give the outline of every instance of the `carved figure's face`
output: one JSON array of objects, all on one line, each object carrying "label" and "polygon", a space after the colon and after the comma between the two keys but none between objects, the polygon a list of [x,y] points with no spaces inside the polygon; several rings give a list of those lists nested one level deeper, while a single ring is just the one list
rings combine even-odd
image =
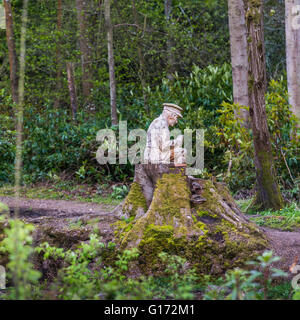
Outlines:
[{"label": "carved figure's face", "polygon": [[178,120],[178,115],[174,114],[169,114],[171,115],[168,115],[167,119],[168,125],[172,127],[176,124],[177,124]]}]

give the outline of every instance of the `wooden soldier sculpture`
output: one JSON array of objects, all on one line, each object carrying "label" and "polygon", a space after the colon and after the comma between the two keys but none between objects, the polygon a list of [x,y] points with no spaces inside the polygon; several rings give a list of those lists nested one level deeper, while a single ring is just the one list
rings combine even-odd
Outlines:
[{"label": "wooden soldier sculpture", "polygon": [[151,123],[147,132],[147,140],[144,155],[143,163],[135,166],[135,173],[134,182],[137,182],[142,188],[143,193],[146,199],[148,208],[152,200],[154,190],[157,179],[161,177],[163,173],[169,173],[171,168],[182,168],[186,167],[186,150],[182,148],[183,140],[183,135],[179,135],[176,139],[172,140],[170,138],[169,126],[173,127],[177,122],[178,117],[182,118],[182,108],[175,104],[169,103],[163,103],[163,113]]},{"label": "wooden soldier sculpture", "polygon": [[159,164],[170,164],[170,162],[175,164],[175,166],[185,166],[186,151],[182,148],[183,140],[183,135],[179,135],[176,139],[170,141],[170,135],[169,126],[173,127],[178,121],[178,117],[182,117],[182,113],[181,115],[182,108],[174,104],[168,103],[164,103],[163,106],[164,106],[163,113],[151,123],[147,132],[147,139],[146,148],[144,154],[144,163]]}]

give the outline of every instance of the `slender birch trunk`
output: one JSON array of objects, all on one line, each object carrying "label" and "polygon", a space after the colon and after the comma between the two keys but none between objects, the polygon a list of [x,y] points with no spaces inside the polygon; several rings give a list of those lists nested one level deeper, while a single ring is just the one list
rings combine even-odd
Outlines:
[{"label": "slender birch trunk", "polygon": [[[171,80],[173,80],[173,76],[175,63],[175,59],[173,51],[174,43],[171,35],[169,31],[167,37],[167,58],[168,62],[167,71],[167,78]],[[165,0],[164,3],[165,15],[167,23],[168,26],[171,22],[172,2],[172,0]]]},{"label": "slender birch trunk", "polygon": [[[140,35],[140,31],[141,30],[137,29],[137,50],[139,63],[139,67],[138,76],[139,76],[143,92],[144,106],[147,110],[148,112],[148,99],[146,91],[147,86],[146,77],[146,72],[144,56],[143,55],[141,42]],[[135,4],[135,0],[132,0],[132,8],[134,20],[134,22],[138,27],[139,25],[137,12]]]},{"label": "slender birch trunk", "polygon": [[110,93],[111,115],[111,121],[112,125],[116,125],[118,124],[118,120],[116,104],[116,88],[115,71],[114,60],[113,39],[113,27],[111,21],[111,19],[110,0],[105,0],[105,21],[107,30],[107,34],[108,56],[109,71],[110,87]]},{"label": "slender birch trunk", "polygon": [[[22,140],[23,130],[24,99],[25,78],[26,54],[26,36],[28,16],[28,4],[29,0],[23,0],[22,21],[21,29],[20,46],[20,75],[18,81],[18,102],[16,110],[17,127],[16,134],[16,148],[15,171],[15,201],[16,201],[14,213],[14,218],[18,220],[20,208],[20,194],[22,171],[22,154],[23,144]],[[26,291],[22,290],[24,287],[22,276],[19,274],[18,270],[14,270],[12,274],[13,283],[15,288],[15,300],[22,300],[26,299]],[[20,232],[19,225],[16,225],[14,237],[15,241],[15,249],[14,251],[15,259],[17,259],[23,254],[20,251]]]},{"label": "slender birch trunk", "polygon": [[89,40],[88,29],[88,20],[86,11],[87,11],[87,0],[76,0],[77,17],[79,32],[79,43],[81,54],[82,81],[82,90],[84,98],[87,100],[89,99],[93,85],[92,80],[92,73],[91,62],[92,58],[91,49],[91,45]]},{"label": "slender birch trunk", "polygon": [[[59,33],[56,48],[56,64],[57,68],[56,77],[56,96],[54,104],[54,108],[58,108],[60,104],[60,94],[62,87],[62,63],[61,46],[60,35]],[[60,32],[62,28],[63,13],[62,6],[62,1],[64,0],[57,0],[57,31]]]},{"label": "slender birch trunk", "polygon": [[70,96],[71,108],[72,112],[73,120],[76,121],[77,112],[78,108],[77,98],[76,91],[74,75],[74,65],[72,62],[68,62],[66,63],[67,71],[67,75],[69,92]]}]

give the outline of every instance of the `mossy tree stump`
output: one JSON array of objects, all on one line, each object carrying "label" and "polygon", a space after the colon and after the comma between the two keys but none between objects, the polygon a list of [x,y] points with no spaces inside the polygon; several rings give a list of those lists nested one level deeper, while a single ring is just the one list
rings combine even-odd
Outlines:
[{"label": "mossy tree stump", "polygon": [[116,224],[116,240],[123,249],[137,247],[140,253],[139,264],[140,270],[149,274],[160,270],[161,265],[157,255],[162,251],[184,257],[191,265],[195,266],[199,273],[218,275],[229,269],[239,266],[243,266],[246,261],[253,258],[267,247],[267,240],[258,227],[249,221],[238,208],[225,185],[211,180],[198,179],[186,176],[183,168],[175,168],[171,166],[147,166],[143,173],[153,174],[152,182],[155,183],[152,201],[148,205],[145,191],[149,186],[145,189],[140,183],[145,181],[138,176],[141,168],[136,169],[136,175],[131,189],[127,197],[118,209],[118,215],[125,217]]}]

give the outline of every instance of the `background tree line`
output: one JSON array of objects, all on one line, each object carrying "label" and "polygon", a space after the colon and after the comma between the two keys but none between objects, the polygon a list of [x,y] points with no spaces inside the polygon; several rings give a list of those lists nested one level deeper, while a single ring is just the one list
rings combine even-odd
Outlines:
[{"label": "background tree line", "polygon": [[[208,174],[219,174],[221,179],[228,180],[233,190],[250,187],[256,181],[253,173],[254,163],[245,156],[253,152],[249,145],[252,140],[253,129],[244,131],[245,121],[239,121],[234,103],[251,106],[249,88],[254,86],[253,100],[259,97],[262,103],[259,115],[266,109],[267,114],[262,123],[257,124],[259,131],[269,126],[270,144],[265,148],[268,154],[272,148],[281,186],[294,189],[300,163],[297,158],[298,144],[295,134],[296,121],[290,110],[287,92],[287,79],[293,71],[287,70],[286,57],[292,61],[299,61],[299,52],[288,46],[288,34],[288,10],[283,1],[265,0],[261,20],[247,20],[247,10],[261,10],[262,1],[223,0],[219,1],[139,0],[126,1],[92,0],[41,0],[29,2],[27,41],[25,92],[24,155],[25,182],[31,182],[51,176],[55,173],[65,173],[71,176],[82,166],[90,179],[102,179],[109,173],[116,179],[124,180],[132,171],[130,166],[105,167],[99,168],[94,159],[95,147],[95,132],[103,127],[117,124],[119,119],[127,119],[130,127],[147,126],[160,111],[161,103],[168,100],[180,104],[185,110],[185,117],[180,127],[206,128],[206,169]],[[0,66],[0,88],[1,126],[9,130],[1,133],[1,182],[11,181],[14,152],[14,126],[12,118],[15,103],[17,103],[18,61],[22,0],[4,1],[6,16],[6,31],[1,29]],[[262,33],[261,43],[252,42],[254,51],[261,46],[262,60],[256,55],[249,61],[249,37],[253,21]],[[263,84],[249,81],[248,64],[262,64],[258,69],[263,70]],[[242,34],[245,41],[237,40],[236,46],[242,45],[244,52],[238,47],[234,50],[234,38],[241,39]],[[289,93],[294,92],[297,99],[297,85],[292,89],[289,79]],[[297,0],[291,0],[285,4],[297,5]],[[248,117],[244,107],[239,110]],[[270,80],[278,81],[268,87]],[[239,61],[239,53],[245,61]],[[293,113],[297,115],[295,103]],[[251,157],[257,160],[257,153]]]},{"label": "background tree line", "polygon": [[[211,65],[219,65],[230,61],[230,51],[227,9],[227,1],[140,1],[46,0],[29,2],[29,26],[27,38],[28,49],[27,56],[27,99],[34,104],[48,104],[67,109],[70,103],[67,81],[66,62],[72,62],[74,66],[76,89],[80,107],[89,106],[89,109],[100,111],[105,109],[109,94],[108,81],[109,77],[107,35],[109,29],[106,22],[109,18],[113,35],[114,61],[115,77],[119,87],[128,92],[133,89],[137,97],[143,96],[143,101],[147,106],[147,86],[152,88],[161,83],[161,78],[171,78],[175,71],[180,76],[188,76],[194,64],[201,68]],[[284,14],[283,1],[266,1],[265,11],[267,56],[268,78],[276,77],[285,69]],[[13,33],[13,39],[8,42],[10,54],[15,61],[12,65],[12,87],[16,88],[17,66],[17,51],[20,28],[20,18],[22,1],[5,1],[7,7],[11,7],[12,15],[6,31]],[[8,87],[9,63],[8,47],[4,40],[6,30],[2,30],[1,66],[1,88]],[[122,95],[121,91],[117,98],[119,106]],[[105,7],[110,9],[105,20]]]}]

